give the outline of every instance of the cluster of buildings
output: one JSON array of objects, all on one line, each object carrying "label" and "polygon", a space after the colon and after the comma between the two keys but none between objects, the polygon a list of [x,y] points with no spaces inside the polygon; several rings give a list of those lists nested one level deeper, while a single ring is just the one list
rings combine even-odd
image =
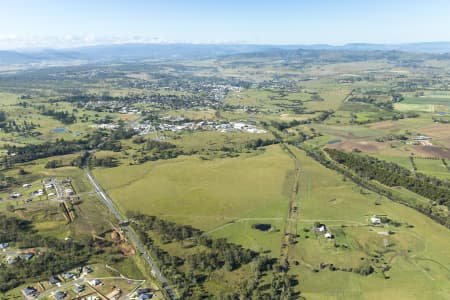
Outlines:
[{"label": "cluster of buildings", "polygon": [[118,128],[120,126],[116,124],[94,124],[89,127],[100,129],[103,129],[114,130]]},{"label": "cluster of buildings", "polygon": [[133,129],[141,135],[145,135],[151,133],[169,131],[176,132],[180,131],[187,130],[193,131],[198,130],[217,131],[222,132],[243,132],[259,134],[266,133],[267,131],[263,129],[258,128],[254,125],[237,122],[221,123],[214,122],[210,121],[201,121],[199,122],[186,122],[182,123],[178,122],[178,124],[168,123],[151,124],[149,123],[137,124],[133,125]]},{"label": "cluster of buildings", "polygon": [[318,228],[317,226],[317,231],[323,234],[326,239],[333,239],[334,237],[334,235],[330,233],[327,229],[326,225],[324,224],[320,224]]},{"label": "cluster of buildings", "polygon": [[[50,276],[48,282],[51,286],[58,287],[62,287],[62,276],[66,283],[70,280],[77,280],[78,276],[82,277],[94,271],[88,266],[83,266],[85,267],[80,268],[78,274],[74,272],[65,272],[59,276],[55,275]],[[35,286],[28,286],[20,290],[25,297],[25,298],[30,300],[38,298],[39,294],[45,291],[39,291]],[[73,281],[74,285],[72,289],[77,295],[85,291],[87,285],[83,284],[84,280],[80,281]],[[68,289],[62,290],[57,290],[51,293],[52,297],[56,300],[60,300],[65,299],[68,295]],[[87,282],[91,285],[94,285],[90,283],[95,281],[97,286],[102,283],[99,280],[95,279]]]},{"label": "cluster of buildings", "polygon": [[423,146],[432,146],[432,143],[430,141],[432,138],[428,136],[420,135],[415,136],[411,137],[411,139],[413,142],[413,144],[419,144]]},{"label": "cluster of buildings", "polygon": [[[36,253],[35,249],[30,249],[24,252],[14,251],[10,251],[7,256],[5,260],[8,265],[11,265],[15,263],[20,260],[28,261],[32,259],[36,254]],[[2,249],[2,251],[7,251],[5,250],[9,248],[9,243],[2,243],[0,249]]]}]

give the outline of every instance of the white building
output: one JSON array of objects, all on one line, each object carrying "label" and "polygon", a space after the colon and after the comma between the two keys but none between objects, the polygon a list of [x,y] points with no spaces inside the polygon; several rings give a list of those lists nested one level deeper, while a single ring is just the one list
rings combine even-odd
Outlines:
[{"label": "white building", "polygon": [[381,224],[381,219],[377,217],[371,217],[370,220],[372,224]]}]

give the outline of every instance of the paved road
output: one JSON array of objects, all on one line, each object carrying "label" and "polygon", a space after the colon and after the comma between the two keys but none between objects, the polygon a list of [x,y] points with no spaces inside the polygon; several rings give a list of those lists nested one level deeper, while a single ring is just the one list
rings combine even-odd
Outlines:
[{"label": "paved road", "polygon": [[[162,274],[159,269],[154,262],[154,259],[150,256],[132,228],[128,227],[124,232],[134,245],[139,252],[140,252],[145,260],[149,265],[153,272],[153,273],[167,293],[171,299],[176,300],[178,299],[174,291],[169,285],[168,281]],[[113,213],[120,223],[124,223],[126,221],[117,210],[114,205],[112,201],[97,182],[93,176],[87,168],[85,168],[86,175],[95,189],[111,212]]]}]

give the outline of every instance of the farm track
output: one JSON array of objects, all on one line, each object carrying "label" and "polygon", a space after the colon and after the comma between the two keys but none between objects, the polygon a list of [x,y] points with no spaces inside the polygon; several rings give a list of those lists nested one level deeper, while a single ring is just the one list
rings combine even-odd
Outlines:
[{"label": "farm track", "polygon": [[286,221],[285,219],[284,234],[281,243],[280,260],[280,264],[285,266],[285,270],[287,271],[289,264],[289,252],[290,246],[293,241],[293,239],[297,234],[297,228],[299,212],[298,207],[299,184],[300,172],[300,164],[297,158],[293,152],[289,149],[287,145],[281,143],[281,146],[287,153],[290,156],[294,163],[295,172],[293,184],[289,200],[288,211]]}]

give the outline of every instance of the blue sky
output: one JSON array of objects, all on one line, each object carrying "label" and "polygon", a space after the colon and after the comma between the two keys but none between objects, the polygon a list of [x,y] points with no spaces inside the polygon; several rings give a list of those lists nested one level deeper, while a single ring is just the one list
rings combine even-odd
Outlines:
[{"label": "blue sky", "polygon": [[229,0],[225,1],[211,0],[176,0],[154,1],[122,0],[0,0],[0,48],[23,47],[48,43],[58,46],[129,41],[148,41],[195,42],[199,43],[216,42],[266,43],[277,44],[302,44],[321,43],[340,44],[352,42],[393,43],[424,41],[450,41],[450,0],[380,0],[376,1],[354,0],[272,0]]}]

